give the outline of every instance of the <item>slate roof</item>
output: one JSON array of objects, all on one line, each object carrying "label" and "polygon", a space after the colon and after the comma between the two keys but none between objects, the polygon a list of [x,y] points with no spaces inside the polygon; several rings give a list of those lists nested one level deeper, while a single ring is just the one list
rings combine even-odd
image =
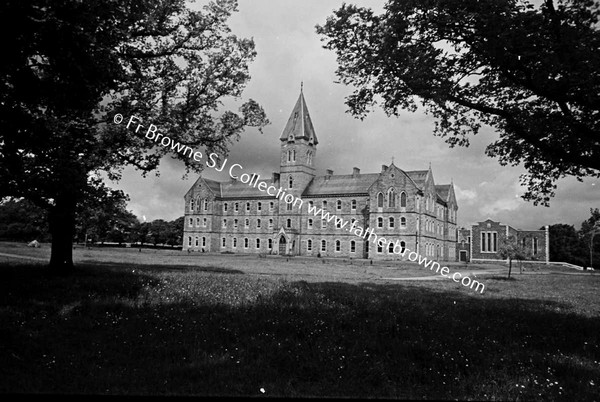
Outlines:
[{"label": "slate roof", "polygon": [[318,141],[302,91],[301,92],[298,99],[292,111],[280,138],[281,141],[287,141],[291,135],[296,139],[312,140],[315,145],[318,144]]},{"label": "slate roof", "polygon": [[405,172],[415,183],[419,189],[423,189],[422,188],[425,182],[428,172],[428,170],[421,170],[417,171],[405,171]]},{"label": "slate roof", "polygon": [[221,195],[221,183],[213,180],[204,178],[204,180],[209,189],[218,197],[222,196]]},{"label": "slate roof", "polygon": [[446,185],[435,185],[435,189],[438,195],[442,200],[447,201],[450,188],[450,185],[448,184],[444,184]]},{"label": "slate roof", "polygon": [[380,175],[378,172],[373,174],[343,175],[320,176],[314,177],[301,196],[313,196],[333,194],[354,194],[356,193],[367,194],[370,186],[377,180]]}]

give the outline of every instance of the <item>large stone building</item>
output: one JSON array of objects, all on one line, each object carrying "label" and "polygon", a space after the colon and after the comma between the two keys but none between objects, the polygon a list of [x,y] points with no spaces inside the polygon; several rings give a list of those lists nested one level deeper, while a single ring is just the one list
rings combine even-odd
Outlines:
[{"label": "large stone building", "polygon": [[[404,171],[393,164],[389,166],[383,165],[380,172],[363,174],[355,166],[349,174],[336,175],[329,169],[325,175],[316,175],[315,168],[318,141],[302,90],[279,140],[281,145],[279,171],[273,174],[267,184],[282,189],[303,201],[300,209],[237,179],[221,182],[199,177],[185,196],[184,250],[206,252],[264,253],[311,256],[332,256],[380,259],[401,259],[400,255],[392,252],[392,245],[382,247],[349,231],[351,224],[370,229],[379,236],[395,242],[400,239],[401,245],[428,257],[440,260],[456,261],[457,224],[457,204],[452,184],[436,185],[431,170]],[[329,222],[307,211],[310,206],[324,209],[349,223],[343,228],[333,220]]]},{"label": "large stone building", "polygon": [[522,230],[488,219],[474,224],[469,228],[460,228],[458,234],[457,253],[460,261],[469,262],[490,262],[505,261],[499,253],[500,248],[505,241],[510,238],[520,246],[528,255],[528,260],[549,263],[549,227],[547,226],[541,230]]}]

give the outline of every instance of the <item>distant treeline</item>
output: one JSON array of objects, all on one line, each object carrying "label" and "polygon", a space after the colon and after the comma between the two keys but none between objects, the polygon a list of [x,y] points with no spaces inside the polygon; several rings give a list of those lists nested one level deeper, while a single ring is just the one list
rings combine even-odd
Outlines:
[{"label": "distant treeline", "polygon": [[[169,248],[182,245],[183,226],[184,218],[182,217],[172,221],[167,221],[160,219],[149,222],[140,222],[134,214],[126,210],[124,204],[120,203],[116,205],[104,205],[94,208],[86,208],[78,211],[75,238],[73,239],[75,243],[100,245],[104,243],[110,243],[124,246],[128,243],[135,243],[132,247],[165,245]],[[29,242],[35,240],[42,242],[47,242],[51,240],[45,211],[26,200],[7,199],[0,203],[0,240],[11,241]]]}]

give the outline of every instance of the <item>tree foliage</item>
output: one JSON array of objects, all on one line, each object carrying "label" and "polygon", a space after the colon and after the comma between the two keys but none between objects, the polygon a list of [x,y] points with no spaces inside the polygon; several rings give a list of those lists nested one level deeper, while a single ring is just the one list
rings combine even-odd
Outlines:
[{"label": "tree foliage", "polygon": [[515,260],[521,262],[520,267],[522,267],[522,261],[534,259],[530,249],[522,246],[517,240],[515,236],[512,235],[502,240],[499,246],[498,253],[502,258],[508,259],[509,263],[508,279],[510,277],[512,269],[512,261]]},{"label": "tree foliage", "polygon": [[[228,145],[247,127],[263,127],[268,121],[261,107],[253,99],[243,103],[238,112],[220,110],[225,97],[239,98],[249,78],[248,65],[256,55],[253,41],[232,35],[226,21],[237,8],[236,0],[215,0],[199,11],[188,9],[184,0],[105,0],[101,1],[49,0],[18,1],[8,0],[0,4],[0,30],[5,41],[0,75],[0,196],[23,197],[48,210],[53,245],[50,265],[58,269],[70,269],[72,265],[72,240],[74,235],[76,207],[86,199],[86,194],[103,190],[96,173],[103,171],[112,179],[118,179],[124,166],[133,165],[145,174],[157,168],[160,159],[170,151],[164,147],[151,147],[143,136],[112,123],[112,117],[118,112],[125,116],[135,115],[148,124],[152,123],[174,140],[192,147],[226,154]],[[189,170],[201,171],[202,165],[174,152],[173,157],[181,159]]]},{"label": "tree foliage", "polygon": [[527,171],[520,180],[528,187],[523,199],[548,205],[559,178],[569,175],[581,180],[585,176],[600,177],[600,36],[599,30],[600,4],[593,0],[546,0],[537,8],[523,0],[388,0],[383,15],[377,15],[370,9],[345,4],[316,29],[323,37],[325,47],[336,52],[339,65],[337,75],[342,83],[356,87],[346,101],[351,113],[363,118],[378,101],[388,115],[398,115],[401,110],[415,111],[419,105],[436,119],[435,134],[445,138],[450,147],[469,145],[469,136],[477,133],[484,123],[499,132],[499,138],[486,148],[487,155],[498,158],[501,164],[524,165]]}]

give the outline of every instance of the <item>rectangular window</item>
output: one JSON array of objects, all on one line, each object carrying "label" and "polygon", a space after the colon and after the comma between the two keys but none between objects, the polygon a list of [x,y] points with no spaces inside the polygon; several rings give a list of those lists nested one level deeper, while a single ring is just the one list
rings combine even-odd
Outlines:
[{"label": "rectangular window", "polygon": [[268,224],[268,226],[269,228],[273,228],[273,219],[269,219]]},{"label": "rectangular window", "polygon": [[200,219],[198,216],[196,219],[196,226],[200,226]]},{"label": "rectangular window", "polygon": [[327,227],[327,222],[324,220],[322,220],[321,223],[321,228],[323,228],[323,229]]},{"label": "rectangular window", "polygon": [[189,218],[189,225],[190,227],[193,226],[193,218]]},{"label": "rectangular window", "polygon": [[259,249],[260,247],[260,239],[256,239],[256,249]]},{"label": "rectangular window", "polygon": [[322,240],[321,243],[321,251],[325,252],[327,248],[327,245],[326,240]]},{"label": "rectangular window", "polygon": [[307,225],[308,229],[312,229],[313,227],[313,221],[312,219],[308,219],[308,221]]},{"label": "rectangular window", "polygon": [[245,219],[245,228],[249,228],[250,222],[249,224],[249,219]]},{"label": "rectangular window", "polygon": [[208,201],[206,200],[203,201],[204,207],[204,211],[207,211],[208,209]]},{"label": "rectangular window", "polygon": [[234,205],[234,211],[237,212],[239,211],[239,203],[236,202]]},{"label": "rectangular window", "polygon": [[259,202],[257,204],[257,210],[260,211],[262,210],[262,204],[263,203]]},{"label": "rectangular window", "polygon": [[356,210],[356,200],[352,200],[351,203],[351,210]]},{"label": "rectangular window", "polygon": [[202,237],[202,247],[206,247],[206,237]]},{"label": "rectangular window", "polygon": [[188,238],[188,246],[190,246],[191,248],[192,244],[192,238],[190,235]]},{"label": "rectangular window", "polygon": [[223,248],[226,247],[226,239],[224,236],[222,239],[222,246]]},{"label": "rectangular window", "polygon": [[534,238],[533,241],[533,253],[535,256],[538,252],[538,238]]},{"label": "rectangular window", "polygon": [[223,219],[222,226],[222,228],[226,228],[227,226],[227,219]]},{"label": "rectangular window", "polygon": [[272,211],[274,208],[274,202],[270,202],[269,205],[269,209]]},{"label": "rectangular window", "polygon": [[202,226],[205,227],[207,226],[207,218],[203,218],[203,222]]},{"label": "rectangular window", "polygon": [[248,201],[246,204],[246,211],[250,211],[250,204]]},{"label": "rectangular window", "polygon": [[286,210],[288,211],[292,211],[293,204],[291,203],[286,203]]},{"label": "rectangular window", "polygon": [[232,247],[235,248],[237,247],[237,238],[233,238],[232,241]]},{"label": "rectangular window", "polygon": [[234,219],[234,223],[233,225],[234,229],[237,229],[238,227],[238,220],[236,219]]},{"label": "rectangular window", "polygon": [[268,249],[271,250],[272,248],[272,239],[268,239]]},{"label": "rectangular window", "polygon": [[226,212],[227,212],[228,208],[228,203],[224,203],[223,206],[223,211]]},{"label": "rectangular window", "polygon": [[497,232],[481,232],[481,252],[486,252],[493,253],[497,252],[497,242],[498,244]]},{"label": "rectangular window", "polygon": [[198,247],[199,245],[199,239],[196,235],[195,240],[195,247]]},{"label": "rectangular window", "polygon": [[355,253],[356,251],[356,243],[355,241],[351,241],[350,244],[350,251],[351,253]]},{"label": "rectangular window", "polygon": [[310,240],[307,240],[307,251],[312,251],[312,240],[308,239]]}]

